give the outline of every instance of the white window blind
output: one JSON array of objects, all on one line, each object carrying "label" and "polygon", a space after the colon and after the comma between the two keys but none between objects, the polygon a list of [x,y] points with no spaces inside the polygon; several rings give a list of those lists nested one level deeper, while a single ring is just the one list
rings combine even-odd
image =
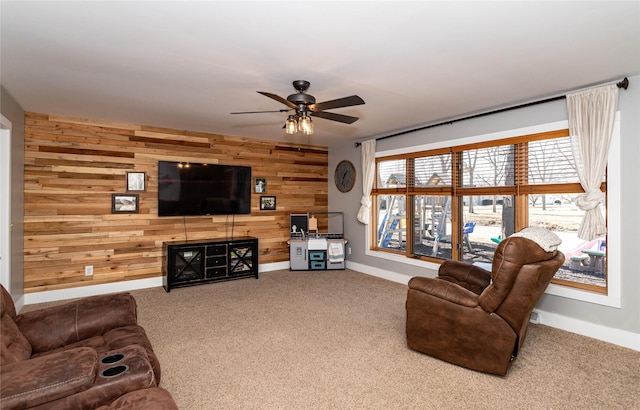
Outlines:
[{"label": "white window blind", "polygon": [[414,169],[413,178],[409,177],[409,186],[422,187],[447,186],[452,186],[451,165],[451,154],[446,154],[414,158]]},{"label": "white window blind", "polygon": [[377,172],[377,188],[389,188],[406,187],[406,159],[400,159],[396,160],[378,161]]},{"label": "white window blind", "polygon": [[462,153],[462,188],[485,187],[501,187],[514,185],[515,159],[515,150],[514,145],[501,145],[482,148],[465,150]]}]

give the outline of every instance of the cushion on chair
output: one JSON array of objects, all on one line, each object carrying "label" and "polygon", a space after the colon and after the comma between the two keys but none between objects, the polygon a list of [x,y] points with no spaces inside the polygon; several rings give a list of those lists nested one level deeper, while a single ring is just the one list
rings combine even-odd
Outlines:
[{"label": "cushion on chair", "polygon": [[137,324],[137,313],[135,300],[128,292],[108,295],[92,296],[63,304],[21,314],[16,318],[16,322],[36,353],[48,351],[98,335],[102,335],[113,329]]},{"label": "cushion on chair", "polygon": [[96,378],[98,363],[96,352],[89,348],[80,348],[53,355],[47,358],[20,361],[3,366],[1,374],[2,408],[8,409],[19,408],[28,408],[51,402],[86,390],[92,387]]},{"label": "cushion on chair", "polygon": [[408,284],[409,288],[418,290],[426,294],[432,295],[459,305],[470,307],[478,306],[478,295],[469,290],[448,281],[431,278],[421,277],[413,277]]},{"label": "cushion on chair", "polygon": [[515,237],[524,237],[536,243],[546,252],[551,252],[557,250],[562,241],[556,234],[546,229],[539,227],[527,227],[518,232],[510,236]]},{"label": "cushion on chair", "polygon": [[489,284],[491,280],[491,274],[481,267],[457,261],[449,260],[445,260],[441,265],[438,272],[438,278],[444,280],[457,284],[479,295]]}]

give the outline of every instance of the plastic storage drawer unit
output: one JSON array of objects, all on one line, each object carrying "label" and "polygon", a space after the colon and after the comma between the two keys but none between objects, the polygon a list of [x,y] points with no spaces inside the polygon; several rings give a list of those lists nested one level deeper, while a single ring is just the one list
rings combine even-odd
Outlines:
[{"label": "plastic storage drawer unit", "polygon": [[309,251],[309,260],[312,261],[323,261],[326,259],[325,255],[325,251]]}]

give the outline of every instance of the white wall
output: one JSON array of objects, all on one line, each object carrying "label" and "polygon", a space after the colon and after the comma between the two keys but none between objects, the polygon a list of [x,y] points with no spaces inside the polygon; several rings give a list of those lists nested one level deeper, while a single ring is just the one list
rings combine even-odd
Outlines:
[{"label": "white wall", "polygon": [[[24,131],[24,111],[2,87],[0,93],[0,112],[11,124],[11,185],[10,204],[11,210],[10,217],[11,221],[10,242],[11,261],[10,274],[10,287],[12,296],[18,310],[24,303],[23,291],[24,277],[23,267],[24,231]],[[2,229],[7,229],[3,225]]]},{"label": "white wall", "polygon": [[[620,205],[622,256],[619,266],[622,285],[621,294],[621,306],[617,308],[549,294],[544,295],[536,308],[541,311],[541,323],[604,340],[639,350],[640,346],[640,265],[637,254],[640,241],[640,214],[638,210],[640,171],[637,158],[640,151],[640,76],[629,78],[630,83],[629,90],[620,90],[619,109],[621,116],[621,130],[620,153],[622,180],[621,201]],[[454,123],[378,141],[376,151],[386,151],[446,141],[450,145],[456,145],[456,140],[481,135],[536,126],[543,124],[567,120],[566,102],[561,100]],[[329,210],[345,212],[345,234],[352,249],[348,266],[360,271],[404,283],[414,276],[435,276],[437,265],[403,258],[389,260],[365,254],[366,250],[365,240],[369,229],[355,220],[360,204],[361,190],[361,170],[355,188],[347,194],[340,193],[330,180],[329,195]],[[339,161],[349,158],[359,170],[361,166],[360,151],[350,142],[329,147],[329,176]]]},{"label": "white wall", "polygon": [[11,256],[11,241],[10,237],[11,229],[11,131],[12,126],[10,121],[5,117],[0,114],[0,281],[5,288],[11,293],[11,286],[10,266]]}]

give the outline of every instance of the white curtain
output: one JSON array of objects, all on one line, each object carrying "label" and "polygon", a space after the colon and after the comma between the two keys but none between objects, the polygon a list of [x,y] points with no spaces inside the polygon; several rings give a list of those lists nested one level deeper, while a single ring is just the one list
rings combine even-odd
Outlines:
[{"label": "white curtain", "polygon": [[619,89],[613,84],[567,95],[568,120],[572,150],[574,157],[580,182],[585,192],[576,198],[576,203],[578,207],[586,212],[578,231],[578,237],[587,240],[592,240],[606,234],[606,225],[600,207],[606,198],[600,187],[606,168],[609,148],[616,115]]},{"label": "white curtain", "polygon": [[361,152],[362,172],[363,176],[362,180],[363,194],[361,201],[361,206],[357,216],[358,221],[364,224],[369,224],[370,219],[371,197],[371,191],[373,186],[375,175],[375,157],[376,139],[366,141],[361,144]]}]

